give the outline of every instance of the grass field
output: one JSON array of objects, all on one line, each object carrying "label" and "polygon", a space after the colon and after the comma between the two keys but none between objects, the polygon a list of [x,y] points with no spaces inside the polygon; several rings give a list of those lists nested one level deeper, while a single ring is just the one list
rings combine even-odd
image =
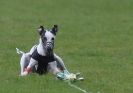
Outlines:
[{"label": "grass field", "polygon": [[133,93],[133,0],[0,0],[0,82],[0,93],[83,93],[70,87],[65,83],[61,81],[55,80],[54,76],[50,73],[46,75],[40,76],[36,74],[32,74],[26,77],[19,77],[19,63],[20,57],[16,53],[15,48],[17,47],[27,52],[38,40],[38,35],[36,31],[36,28],[41,25],[44,25],[48,28],[55,24],[58,24],[60,28],[56,39],[56,43],[55,52],[63,58],[68,68],[71,72],[76,72],[80,71],[85,77],[85,81],[81,82],[77,82],[74,84],[88,91],[88,92],[95,93]]}]

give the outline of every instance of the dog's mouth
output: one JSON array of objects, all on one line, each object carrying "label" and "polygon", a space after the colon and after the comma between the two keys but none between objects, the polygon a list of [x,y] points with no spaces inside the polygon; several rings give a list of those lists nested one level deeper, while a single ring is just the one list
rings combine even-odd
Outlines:
[{"label": "dog's mouth", "polygon": [[46,52],[47,57],[48,56],[52,56],[53,54],[53,50],[49,50],[49,48]]},{"label": "dog's mouth", "polygon": [[51,44],[47,44],[46,47],[46,54],[49,56],[53,55],[53,45]]}]

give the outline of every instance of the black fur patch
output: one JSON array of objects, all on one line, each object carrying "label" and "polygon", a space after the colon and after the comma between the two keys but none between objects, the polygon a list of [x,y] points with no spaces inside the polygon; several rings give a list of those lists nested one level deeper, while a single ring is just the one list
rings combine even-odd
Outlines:
[{"label": "black fur patch", "polygon": [[54,55],[50,56],[41,56],[37,51],[37,49],[33,52],[32,57],[32,58],[36,60],[37,62],[38,60],[38,64],[37,73],[41,75],[47,72],[48,63],[51,62],[55,61]]}]

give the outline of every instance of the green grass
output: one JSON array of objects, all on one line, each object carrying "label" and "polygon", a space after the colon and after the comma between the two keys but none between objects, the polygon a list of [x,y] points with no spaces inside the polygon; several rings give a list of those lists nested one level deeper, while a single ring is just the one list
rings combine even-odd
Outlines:
[{"label": "green grass", "polygon": [[38,40],[38,35],[35,29],[41,25],[45,25],[48,29],[54,24],[58,24],[60,28],[56,39],[56,43],[55,52],[61,56],[64,60],[68,68],[72,72],[76,72],[80,71],[85,77],[85,81],[81,82],[76,82],[75,85],[79,86],[84,89],[93,93],[97,93],[98,91],[101,93],[133,93],[133,57],[133,11],[132,0],[0,0],[0,81],[0,93],[63,93],[82,93],[75,89],[70,87],[65,83],[61,81],[56,80],[52,74],[48,74],[43,76],[39,76],[36,74],[32,74],[26,77],[19,77],[19,61],[20,59],[16,53],[14,48],[18,47],[24,51],[28,51]]}]

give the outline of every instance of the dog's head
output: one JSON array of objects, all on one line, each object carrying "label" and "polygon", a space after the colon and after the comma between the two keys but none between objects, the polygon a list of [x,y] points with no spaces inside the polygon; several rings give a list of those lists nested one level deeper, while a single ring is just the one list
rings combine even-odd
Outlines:
[{"label": "dog's head", "polygon": [[42,26],[41,25],[38,29],[39,34],[41,38],[43,45],[46,49],[46,51],[48,55],[52,53],[50,52],[53,52],[54,47],[54,43],[56,35],[56,34],[58,31],[58,27],[59,26],[55,25],[49,30],[46,29]]}]

